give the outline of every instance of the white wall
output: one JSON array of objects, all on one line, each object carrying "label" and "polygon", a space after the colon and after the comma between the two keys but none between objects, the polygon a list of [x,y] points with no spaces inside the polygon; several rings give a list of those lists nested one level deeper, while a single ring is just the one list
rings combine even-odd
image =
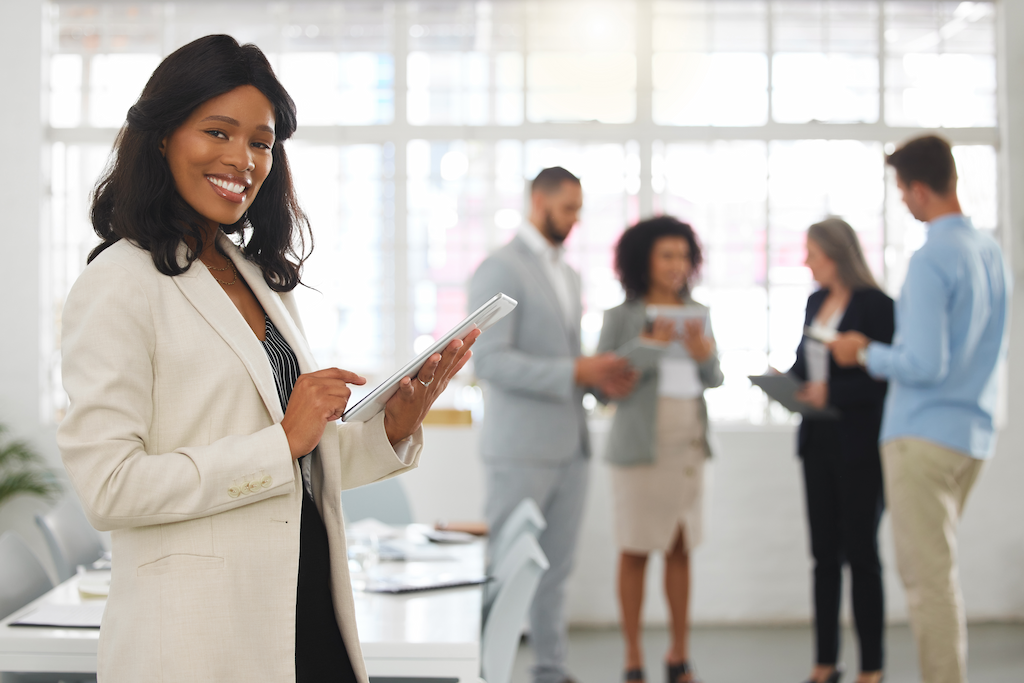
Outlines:
[{"label": "white wall", "polygon": [[[718,429],[720,448],[714,464],[714,481],[706,543],[696,552],[694,616],[700,622],[804,621],[809,615],[809,567],[800,478],[791,429]],[[41,110],[41,0],[7,1],[0,6],[0,88],[0,130],[4,131],[4,157],[0,167],[0,260],[7,289],[0,302],[0,419],[59,466],[52,426],[41,422],[40,334],[44,276],[41,270],[42,141]],[[969,617],[973,619],[1024,619],[1024,533],[1019,522],[1024,518],[1024,461],[1018,455],[1024,446],[1024,329],[1024,293],[1017,287],[1010,364],[1009,422],[1001,437],[996,459],[986,468],[968,506],[961,533],[961,569]],[[421,469],[404,477],[418,519],[480,519],[483,506],[475,429],[431,428]],[[1003,53],[1001,84],[1003,219],[1019,282],[1024,282],[1024,73],[1004,66],[1024,64],[1024,43],[1010,38],[1024,33],[1024,2],[1002,2],[1000,27]],[[595,461],[577,569],[571,585],[571,618],[576,622],[609,623],[616,621],[613,589],[614,547],[611,535],[607,471]],[[0,509],[0,530],[17,529],[45,559],[45,546],[32,525],[31,514],[47,507],[39,501],[21,498]],[[890,618],[901,619],[906,614],[903,598],[893,571],[891,539],[883,529]],[[652,567],[646,617],[663,621],[656,567]],[[602,443],[603,425],[595,425],[596,443]]]},{"label": "white wall", "polygon": [[[0,266],[6,291],[0,300],[0,419],[17,437],[25,439],[58,467],[59,459],[54,441],[55,428],[40,421],[41,385],[40,339],[43,322],[39,316],[44,278],[41,269],[41,244],[43,128],[41,98],[42,0],[3,1],[0,17],[0,89],[3,94],[0,110],[0,129],[3,133],[3,155],[0,161]],[[0,508],[0,533],[11,528],[22,535],[41,559],[49,566],[49,555],[44,542],[34,526],[32,515],[49,507],[44,501],[22,497]]]}]

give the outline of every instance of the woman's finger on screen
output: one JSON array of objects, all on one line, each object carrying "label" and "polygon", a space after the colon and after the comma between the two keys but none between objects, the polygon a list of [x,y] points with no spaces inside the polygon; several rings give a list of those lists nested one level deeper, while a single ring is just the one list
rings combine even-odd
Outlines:
[{"label": "woman's finger on screen", "polygon": [[301,375],[304,376],[340,380],[348,384],[362,385],[366,383],[366,378],[350,371],[334,367],[335,368],[328,368]]}]

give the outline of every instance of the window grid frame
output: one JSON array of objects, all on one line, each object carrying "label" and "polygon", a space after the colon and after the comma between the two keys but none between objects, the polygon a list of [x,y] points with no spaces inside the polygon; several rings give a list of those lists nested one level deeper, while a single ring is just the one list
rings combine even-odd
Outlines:
[{"label": "window grid frame", "polygon": [[[392,52],[394,59],[393,99],[394,115],[390,124],[300,126],[292,139],[318,145],[366,144],[394,144],[394,231],[389,243],[394,279],[394,318],[390,323],[395,335],[393,365],[412,355],[415,332],[409,271],[407,149],[411,140],[446,141],[467,138],[484,142],[554,140],[578,143],[635,141],[639,145],[640,163],[639,211],[642,217],[653,213],[652,156],[655,142],[665,145],[678,142],[750,141],[841,140],[876,142],[885,145],[933,130],[914,126],[893,126],[886,123],[886,0],[864,0],[877,5],[878,119],[876,123],[775,123],[773,116],[774,0],[766,0],[766,54],[768,62],[767,123],[760,126],[683,126],[654,124],[653,116],[652,38],[654,15],[652,0],[635,0],[636,118],[632,123],[564,122],[540,123],[527,119],[529,84],[528,72],[523,71],[521,125],[416,125],[408,123],[409,0],[393,1]],[[82,125],[74,128],[53,128],[48,122],[44,127],[44,143],[112,145],[119,129],[88,124],[89,61],[96,52],[83,51]],[[1001,156],[999,110],[993,127],[938,128],[953,145],[988,144]],[[771,312],[771,198],[765,201],[765,295],[768,303],[765,334],[770,340]],[[890,187],[885,182],[882,214],[883,290],[890,282],[890,267],[885,257],[890,238],[888,207]],[[169,54],[173,13],[166,7],[160,47],[163,55]],[[524,67],[528,59],[530,22],[523,16],[521,45]],[[268,51],[284,52],[285,39],[283,29]],[[997,239],[1005,239],[1005,225],[997,225]],[[288,12],[276,13],[282,29]],[[109,15],[108,3],[99,3],[102,15]],[[994,34],[993,45],[997,58],[1000,46]],[[46,56],[68,52],[51,48]],[[774,422],[765,408],[765,425]],[[45,198],[49,207],[53,200],[52,190]],[[55,30],[59,24],[51,20],[48,27]],[[490,243],[495,226],[488,227]],[[488,96],[494,101],[493,83]],[[997,206],[1003,201],[997,189]],[[57,348],[52,338],[47,348]]]}]

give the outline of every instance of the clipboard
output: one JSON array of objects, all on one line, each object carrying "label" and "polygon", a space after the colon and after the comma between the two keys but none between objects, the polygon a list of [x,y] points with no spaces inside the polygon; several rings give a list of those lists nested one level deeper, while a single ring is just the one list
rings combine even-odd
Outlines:
[{"label": "clipboard", "polygon": [[10,622],[12,626],[59,628],[100,629],[106,601],[88,601],[80,604],[55,604],[41,605],[26,614],[16,621]]},{"label": "clipboard", "polygon": [[365,422],[373,418],[384,409],[386,403],[397,391],[401,380],[405,377],[413,377],[433,354],[442,352],[452,340],[465,338],[473,329],[486,330],[514,309],[518,302],[504,294],[499,292],[427,349],[409,362],[345,412],[342,417],[343,422]]},{"label": "clipboard", "polygon": [[817,419],[838,419],[841,413],[833,407],[819,409],[796,399],[795,394],[801,389],[801,382],[789,374],[770,374],[766,375],[749,375],[750,382],[760,388],[772,399],[776,401],[792,412],[799,413],[805,417]]}]

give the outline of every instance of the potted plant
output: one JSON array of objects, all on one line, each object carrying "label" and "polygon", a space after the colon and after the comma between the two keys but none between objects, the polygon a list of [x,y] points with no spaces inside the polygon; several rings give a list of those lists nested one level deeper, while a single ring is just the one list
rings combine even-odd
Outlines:
[{"label": "potted plant", "polygon": [[19,494],[25,494],[46,497],[50,497],[60,492],[60,487],[51,470],[48,469],[43,458],[24,441],[12,439],[7,436],[8,429],[0,423],[0,506]]}]

